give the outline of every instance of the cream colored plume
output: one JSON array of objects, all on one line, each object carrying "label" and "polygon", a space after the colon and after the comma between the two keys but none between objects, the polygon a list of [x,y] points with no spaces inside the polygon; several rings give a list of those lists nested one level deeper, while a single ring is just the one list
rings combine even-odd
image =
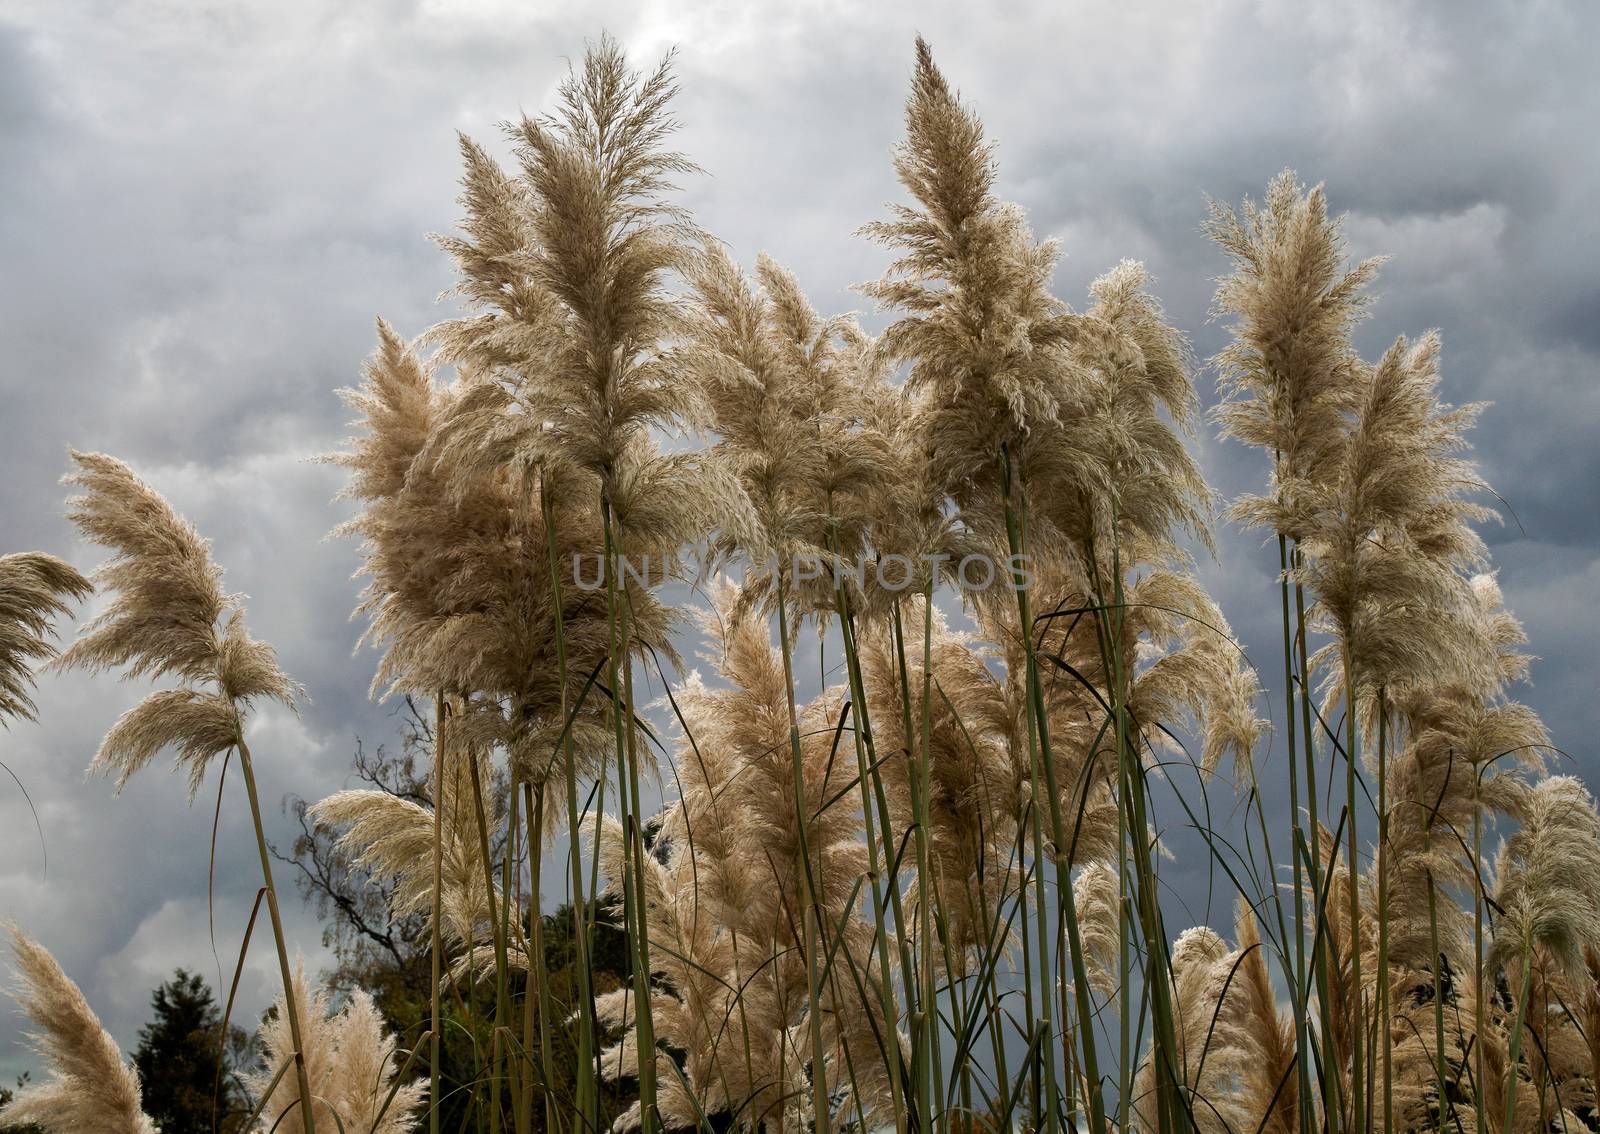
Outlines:
[{"label": "cream colored plume", "polygon": [[[859,643],[868,714],[882,764],[881,771],[893,832],[911,831],[916,819],[917,765],[927,753],[927,846],[931,878],[917,877],[907,890],[908,910],[924,900],[935,904],[946,924],[952,963],[963,970],[969,959],[988,947],[998,931],[998,912],[1019,884],[1015,845],[1028,765],[1028,751],[1011,746],[1011,720],[1003,686],[989,670],[982,647],[967,636],[950,631],[936,608],[925,624],[922,598],[904,599],[902,624],[920,639],[906,645],[904,682],[891,624],[885,622],[862,628]],[[920,637],[924,628],[930,628],[928,732],[922,730],[924,670]],[[912,873],[908,863],[900,874]]]},{"label": "cream colored plume", "polygon": [[1207,232],[1233,261],[1235,272],[1218,283],[1213,312],[1234,318],[1232,342],[1218,357],[1224,401],[1214,413],[1225,434],[1274,455],[1273,492],[1269,497],[1243,496],[1233,507],[1234,514],[1253,526],[1263,526],[1299,539],[1315,516],[1314,488],[1331,482],[1343,453],[1344,423],[1357,398],[1359,363],[1349,338],[1369,302],[1363,293],[1382,262],[1373,258],[1348,268],[1340,219],[1329,217],[1322,187],[1306,190],[1287,169],[1270,183],[1263,204],[1246,200],[1237,212],[1213,202]]},{"label": "cream colored plume", "polygon": [[[435,817],[433,809],[380,790],[348,790],[331,795],[309,808],[308,815],[316,824],[341,831],[336,845],[357,865],[394,882],[391,913],[397,917],[415,913],[430,913],[433,907],[433,861]],[[482,750],[469,758],[451,743],[445,750],[441,823],[442,857],[441,930],[452,951],[469,952],[490,931],[488,898],[469,759],[476,759],[488,831],[494,831],[503,819],[496,808],[490,761]]]},{"label": "cream colored plume", "polygon": [[1102,862],[1091,862],[1080,870],[1073,883],[1073,893],[1081,940],[1086,959],[1090,983],[1101,996],[1109,997],[1119,993],[1120,974],[1118,970],[1122,906],[1120,882],[1115,871]]},{"label": "cream colored plume", "polygon": [[881,279],[860,288],[881,307],[903,313],[882,335],[876,348],[887,360],[911,362],[906,385],[921,397],[922,431],[935,464],[932,480],[938,490],[962,495],[975,481],[991,479],[1001,447],[1056,419],[1069,376],[1061,348],[1073,325],[1068,311],[1047,289],[1058,254],[1054,242],[1036,243],[1019,208],[1002,203],[994,193],[993,149],[976,114],[960,100],[936,66],[927,43],[918,38],[911,94],[905,109],[906,136],[895,152],[895,171],[915,204],[894,206],[892,219],[871,223],[861,231],[898,254]]},{"label": "cream colored plume", "polygon": [[[1198,1130],[1219,1133],[1242,1130],[1292,1134],[1299,1128],[1293,1019],[1278,1007],[1255,916],[1249,905],[1240,899],[1236,915],[1237,947],[1231,950],[1220,936],[1204,926],[1184,931],[1172,948],[1172,967],[1178,1048],[1183,1058],[1182,1078]],[[1155,1067],[1147,1054],[1137,1075],[1135,1107],[1147,1130],[1155,1130]]]},{"label": "cream colored plume", "polygon": [[716,551],[742,557],[748,570],[743,601],[771,605],[777,581],[774,568],[781,572],[793,610],[831,609],[834,604],[834,570],[795,572],[795,557],[806,557],[807,567],[861,554],[862,524],[873,496],[894,473],[892,452],[861,427],[868,406],[858,379],[867,339],[853,319],[822,320],[811,307],[793,276],[764,255],[757,261],[758,289],[719,247],[711,244],[698,257],[691,275],[696,295],[687,320],[687,342],[674,353],[674,362],[697,391],[697,421],[717,436],[709,456],[727,475],[737,501],[716,541]]},{"label": "cream colored plume", "polygon": [[117,775],[119,789],[163,749],[173,748],[188,773],[191,800],[198,791],[211,760],[242,742],[244,711],[257,700],[274,699],[292,707],[299,690],[278,665],[274,649],[248,635],[239,598],[221,590],[222,570],[211,559],[209,544],[126,465],[110,456],[75,452],[71,455],[78,469],[65,480],[85,491],[71,500],[68,514],[86,538],[111,550],[113,556],[94,573],[96,585],[112,598],[105,609],[81,629],[75,642],[54,664],[96,672],[121,667],[126,678],[175,677],[182,683],[176,688],[157,691],[123,715],[104,738],[91,770]]},{"label": "cream colored plume", "polygon": [[[383,1021],[367,993],[356,991],[337,1012],[332,1012],[327,992],[310,984],[301,961],[296,964],[292,985],[300,1024],[301,1050],[315,1106],[317,1128],[340,1126],[346,1131],[373,1134],[403,1134],[416,1128],[417,1112],[424,1102],[427,1084],[421,1080],[401,1085],[391,1102],[389,1096],[400,1067],[395,1037],[386,1033]],[[247,1078],[259,1104],[269,1087],[273,1088],[261,1111],[265,1126],[289,1134],[303,1134],[298,1078],[292,1068],[278,1077],[295,1056],[282,993],[261,1028],[262,1068]]]},{"label": "cream colored plume", "polygon": [[5,718],[33,719],[36,708],[31,695],[34,663],[52,658],[56,654],[50,638],[54,618],[69,611],[67,599],[82,599],[92,592],[92,584],[70,565],[44,553],[16,553],[0,556],[0,722],[8,723]]},{"label": "cream colored plume", "polygon": [[327,1097],[345,1121],[347,1131],[362,1131],[371,1134],[403,1134],[418,1127],[418,1111],[426,1101],[426,1080],[417,1078],[399,1085],[391,1100],[390,1095],[402,1062],[395,1037],[388,1033],[384,1020],[368,992],[355,990],[336,1017],[335,1056]]},{"label": "cream colored plume", "polygon": [[510,176],[479,146],[466,140],[462,232],[442,242],[455,258],[472,314],[440,325],[428,337],[441,346],[440,360],[455,364],[480,385],[478,406],[451,443],[449,463],[472,472],[498,467],[519,476],[532,469],[561,469],[576,481],[559,499],[593,508],[604,491],[625,552],[634,561],[676,565],[681,548],[715,526],[721,477],[697,452],[662,452],[656,433],[676,433],[695,396],[668,356],[668,346],[682,331],[682,305],[672,291],[673,276],[687,271],[701,240],[682,209],[671,201],[675,180],[695,167],[666,145],[675,126],[670,109],[676,89],[669,58],[645,73],[632,70],[616,42],[603,36],[559,86],[559,113],[506,125],[521,169]]},{"label": "cream colored plume", "polygon": [[1501,909],[1490,954],[1491,962],[1520,968],[1527,952],[1536,946],[1545,951],[1559,970],[1573,975],[1583,970],[1587,950],[1600,951],[1600,818],[1591,795],[1581,781],[1572,776],[1553,776],[1533,784],[1518,812],[1522,828],[1507,838],[1495,865],[1495,901]]},{"label": "cream colored plume", "polygon": [[[872,990],[877,979],[869,926],[845,904],[866,865],[858,811],[831,799],[848,788],[852,774],[833,742],[842,702],[831,690],[801,711],[801,802],[797,808],[783,669],[765,620],[741,605],[731,583],[714,591],[714,609],[703,616],[715,648],[708,654],[727,685],[714,688],[694,677],[676,698],[689,732],[676,754],[683,795],[665,814],[652,854],[644,856],[646,913],[660,985],[651,1006],[657,1037],[669,1047],[684,1052],[684,1071],[694,1098],[707,1113],[727,1112],[742,1131],[811,1121],[807,1066],[812,1058],[807,971],[800,940],[802,859],[796,813],[805,814],[820,917],[836,955],[836,972],[821,991],[822,1025],[828,1081],[844,1086],[848,1058],[859,1093],[843,1105],[878,1117],[888,1099],[887,1044],[899,1042],[870,991],[864,1000],[850,973]],[[615,886],[626,862],[625,831],[614,818],[590,817],[590,833],[598,839],[601,870]],[[625,1077],[637,1071],[639,1054],[631,1027],[602,1057],[608,1078]],[[675,1120],[694,1124],[694,1109],[669,1066],[657,1060],[664,1102]],[[632,1022],[632,989],[610,993],[599,1005],[606,1022],[626,1027]],[[638,1123],[636,1109],[618,1120],[622,1128]]]},{"label": "cream colored plume", "polygon": [[0,1125],[24,1127],[34,1123],[48,1134],[157,1134],[154,1124],[142,1111],[139,1079],[82,995],[48,951],[14,926],[10,927],[20,988],[13,994],[37,1030],[31,1037],[35,1048],[48,1064],[50,1080],[22,1088],[0,1114]]}]

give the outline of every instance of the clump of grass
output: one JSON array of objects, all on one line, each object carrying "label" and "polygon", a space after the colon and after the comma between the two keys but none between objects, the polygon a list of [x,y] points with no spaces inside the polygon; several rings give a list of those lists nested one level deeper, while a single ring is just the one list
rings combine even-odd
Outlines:
[{"label": "clump of grass", "polygon": [[[352,405],[360,430],[342,453],[367,582],[358,610],[382,653],[371,690],[433,700],[431,799],[342,791],[311,809],[356,862],[392,883],[394,913],[427,913],[433,965],[427,1121],[438,1132],[445,998],[481,1050],[463,1129],[505,1130],[990,1131],[1542,1131],[1592,1122],[1600,1092],[1600,821],[1581,783],[1545,774],[1546,728],[1512,693],[1530,665],[1478,534],[1486,486],[1465,450],[1482,406],[1447,406],[1438,333],[1398,340],[1374,362],[1352,345],[1379,262],[1351,263],[1323,191],[1280,175],[1259,205],[1213,206],[1207,228],[1234,266],[1215,296],[1232,338],[1218,359],[1221,433],[1270,457],[1268,489],[1233,502],[1228,518],[1277,536],[1288,822],[1266,810],[1262,682],[1194,568],[1217,506],[1191,448],[1200,417],[1195,360],[1141,264],[1125,260],[1096,279],[1080,312],[1050,291],[1057,253],[1000,194],[994,143],[919,40],[895,170],[910,199],[863,231],[895,257],[865,294],[893,317],[880,337],[816,311],[792,274],[764,255],[750,276],[675,203],[673,181],[694,167],[671,148],[671,60],[641,74],[605,39],[567,77],[556,114],[510,125],[515,170],[465,138],[461,231],[445,238],[468,310],[411,344],[385,323]],[[359,994],[337,1012],[288,961],[244,732],[253,705],[298,695],[268,646],[251,638],[204,540],[120,461],[76,453],[74,520],[114,555],[97,577],[110,602],[57,664],[175,680],[113,726],[94,765],[126,779],[172,747],[196,792],[216,757],[237,753],[249,792],[284,985],[255,1092],[278,1129],[411,1130],[424,1100],[373,1007]],[[49,657],[48,625],[89,583],[47,556],[0,558],[0,713],[31,716],[31,664]],[[1161,871],[1170,800],[1237,893],[1231,941],[1201,925],[1173,935]],[[573,986],[569,1020],[556,1017],[547,962],[543,857],[564,825]],[[626,934],[625,981],[602,989],[592,960],[601,920]],[[104,1038],[74,988],[58,997],[105,1064]],[[683,673],[673,645],[697,627],[712,674]],[[663,739],[636,692],[659,680],[676,735]],[[1242,832],[1213,818],[1229,763]],[[699,540],[717,579],[694,577],[686,547]],[[601,1079],[638,1097],[606,1114]],[[664,801],[655,817],[643,786],[660,770]],[[820,681],[799,671],[814,641]],[[128,1122],[128,1085],[107,1073]]]}]

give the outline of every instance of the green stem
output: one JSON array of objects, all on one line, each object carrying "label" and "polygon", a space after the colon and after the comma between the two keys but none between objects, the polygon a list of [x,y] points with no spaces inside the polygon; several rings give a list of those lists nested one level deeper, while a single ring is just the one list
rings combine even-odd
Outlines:
[{"label": "green stem", "polygon": [[270,854],[265,836],[252,760],[249,749],[244,740],[241,727],[236,740],[242,775],[245,781],[273,934],[285,997],[285,1013],[293,1046],[302,1125],[307,1134],[315,1134],[313,1098],[306,1068],[301,1036],[301,1027],[292,976],[271,867]]},{"label": "green stem", "polygon": [[440,1104],[441,1022],[440,1018],[443,950],[442,941],[442,820],[443,778],[445,755],[444,741],[445,701],[441,691],[435,698],[435,725],[433,741],[434,780],[433,797],[433,878],[431,922],[430,1059],[430,1095],[429,1124],[430,1134],[440,1134]]},{"label": "green stem", "polygon": [[[601,1128],[595,1079],[589,1072],[594,1066],[597,1048],[586,918],[587,908],[582,870],[581,816],[579,811],[576,760],[571,728],[563,736],[564,782],[567,816],[569,865],[572,891],[570,902],[574,956],[572,965],[577,981],[578,1042],[575,1110],[584,1134],[599,1134]],[[569,711],[569,678],[565,636],[563,596],[558,559],[553,501],[547,484],[541,472],[539,486],[551,587],[555,645],[560,693],[561,719],[565,721]]]},{"label": "green stem", "polygon": [[[550,1035],[552,1026],[548,1015],[549,983],[542,914],[542,869],[544,844],[545,784],[541,783],[537,791],[526,781],[524,786],[530,881],[528,911],[533,994],[525,1004],[524,1041],[534,1027],[538,1028],[541,1065],[540,1081],[546,1132],[556,1131],[555,1099],[550,1088],[550,1075],[553,1064]],[[530,1119],[533,1076],[529,1075],[525,1089]]]},{"label": "green stem", "polygon": [[614,725],[622,803],[622,819],[628,844],[624,856],[624,918],[633,952],[639,1088],[641,1107],[641,1134],[653,1134],[660,1127],[657,1109],[656,1050],[651,993],[652,972],[649,952],[642,805],[635,730],[632,714],[632,666],[629,660],[629,629],[626,597],[620,585],[622,561],[619,536],[612,511],[609,492],[603,489],[601,502],[606,554],[606,575],[610,648],[608,667],[614,702]]},{"label": "green stem", "polygon": [[[1481,1034],[1486,1025],[1487,1008],[1484,981],[1483,915],[1485,899],[1481,859],[1482,829],[1481,802],[1479,796],[1481,788],[1481,770],[1474,769],[1473,831],[1472,858],[1474,905],[1474,981],[1475,1007],[1474,1026],[1476,1034]],[[1486,1091],[1484,1045],[1475,1042],[1475,1076],[1474,1095],[1477,1131],[1487,1131],[1485,1096]],[[1595,1081],[1600,1084],[1600,1075]]]},{"label": "green stem", "polygon": [[[512,1033],[513,1019],[511,1002],[509,952],[511,937],[511,912],[518,899],[513,893],[513,867],[517,857],[517,840],[520,828],[519,821],[520,800],[518,764],[512,759],[509,792],[509,808],[506,851],[502,860],[502,872],[500,937],[506,962],[503,980],[505,987],[505,1016],[500,1025],[508,1036]],[[529,1134],[522,1105],[521,1066],[508,1045],[505,1052],[507,1080],[512,1099],[513,1128],[517,1134]]]},{"label": "green stem", "polygon": [[[489,1134],[497,1134],[500,1128],[500,1098],[503,1049],[500,1036],[508,1016],[508,1001],[506,944],[498,912],[499,903],[495,894],[485,801],[476,754],[470,751],[467,755],[481,858],[483,863],[488,915],[493,929],[496,965],[496,1000],[493,1030],[491,1034],[491,1088],[489,1094]],[[469,941],[469,953],[474,946]]]},{"label": "green stem", "polygon": [[[927,936],[923,932],[925,896],[919,893],[915,922],[909,935],[904,934],[904,908],[896,907],[897,923],[904,935],[912,939],[905,944],[905,971],[920,1121],[935,1130],[940,1120],[933,1103],[943,1092],[935,1092],[932,1032],[937,1028],[937,1003],[932,983],[922,980],[920,957]],[[919,820],[917,763],[910,748],[916,735],[912,715],[909,670],[899,601],[891,609],[894,646],[897,656],[906,773],[913,799],[913,844],[917,855],[920,888],[925,885],[925,831]],[[912,959],[912,949],[917,951],[917,960]]]},{"label": "green stem", "polygon": [[921,703],[921,730],[918,759],[917,786],[918,791],[917,842],[919,861],[919,903],[922,926],[926,1002],[929,1006],[929,1060],[932,1068],[934,1097],[944,1099],[943,1069],[939,1024],[937,978],[934,947],[934,904],[937,900],[937,880],[932,869],[929,851],[931,812],[931,740],[932,672],[931,645],[933,621],[933,581],[931,573],[924,592],[924,612]]},{"label": "green stem", "polygon": [[1311,993],[1308,979],[1305,943],[1305,873],[1298,847],[1305,841],[1300,808],[1295,696],[1293,639],[1290,602],[1290,567],[1286,537],[1279,532],[1281,614],[1284,660],[1285,731],[1291,810],[1291,851],[1294,903],[1294,938],[1293,1007],[1296,1036],[1296,1058],[1301,1130],[1310,1131],[1316,1127],[1312,1082],[1307,1008]]},{"label": "green stem", "polygon": [[848,595],[840,582],[836,590],[855,727],[853,731],[873,908],[875,940],[879,956],[879,995],[886,1025],[890,1035],[888,1056],[891,1098],[897,1134],[906,1134],[908,1104],[899,1051],[893,1036],[899,1017],[894,991],[885,914],[882,871],[872,799],[875,783],[877,792],[882,792],[860,663]]},{"label": "green stem", "polygon": [[[1094,1014],[1070,874],[1069,850],[1071,843],[1062,807],[1050,739],[1049,723],[1033,645],[1033,624],[1029,594],[1022,571],[1027,547],[1013,500],[1013,472],[1009,456],[1003,449],[999,457],[999,472],[1005,508],[1005,519],[1025,662],[1025,676],[1028,693],[1030,756],[1035,777],[1042,767],[1055,847],[1054,854],[1047,855],[1036,808],[1035,835],[1040,867],[1039,887],[1043,889],[1042,866],[1046,856],[1053,861],[1058,901],[1066,921],[1084,1069],[1087,1082],[1093,1134],[1105,1134],[1107,1128],[1093,1027]],[[1046,1058],[1047,1128],[1055,1129],[1054,1058]],[[1046,975],[1050,970],[1041,934],[1041,967]],[[1047,1013],[1051,999],[1047,986],[1043,1000]],[[1041,892],[1039,915],[1042,921],[1046,906]]]},{"label": "green stem", "polygon": [[[1359,876],[1357,820],[1358,788],[1356,699],[1353,661],[1347,649],[1345,655],[1346,706],[1347,820],[1348,847],[1347,852],[1350,883],[1349,918],[1351,981],[1351,1027],[1352,1043],[1351,1084],[1352,1130],[1357,1134],[1367,1134],[1365,1109],[1366,1093],[1363,1087],[1365,1076],[1364,1045],[1365,1041],[1364,998],[1361,969]],[[1434,965],[1437,973],[1437,956]]]},{"label": "green stem", "polygon": [[1382,1053],[1383,1125],[1385,1131],[1393,1130],[1392,1018],[1389,964],[1389,868],[1388,849],[1389,811],[1387,777],[1388,739],[1386,689],[1381,686],[1378,691],[1378,916],[1378,941],[1377,974]]},{"label": "green stem", "polygon": [[[1301,712],[1301,727],[1306,769],[1307,825],[1310,836],[1309,875],[1314,901],[1313,949],[1310,961],[1317,989],[1321,1023],[1324,1100],[1324,1124],[1328,1134],[1338,1134],[1342,1112],[1338,1069],[1329,1063],[1329,1046],[1335,1031],[1331,1024],[1333,1007],[1329,968],[1332,963],[1331,937],[1321,903],[1322,843],[1318,807],[1314,737],[1307,648],[1307,624],[1304,587],[1297,581],[1294,586],[1296,624],[1295,637],[1298,665],[1298,690]],[[1292,550],[1292,560],[1297,571],[1301,566],[1301,554],[1297,545]]]},{"label": "green stem", "polygon": [[808,835],[808,795],[805,782],[802,746],[799,733],[785,583],[781,572],[777,588],[779,634],[787,704],[796,828],[801,861],[799,875],[802,902],[803,954],[807,970],[809,1019],[812,1045],[812,1103],[814,1110],[814,1129],[820,1132],[832,1124],[829,1115],[825,1050],[822,1026],[822,995],[817,961],[820,917]]}]

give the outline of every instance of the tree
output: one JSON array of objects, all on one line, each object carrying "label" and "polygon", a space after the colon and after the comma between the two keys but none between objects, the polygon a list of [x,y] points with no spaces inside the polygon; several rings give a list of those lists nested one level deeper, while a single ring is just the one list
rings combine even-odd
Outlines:
[{"label": "tree", "polygon": [[219,1043],[222,1037],[222,1015],[210,987],[203,978],[180,969],[152,993],[152,1020],[141,1029],[133,1061],[140,1074],[144,1109],[165,1134],[209,1134],[237,1130],[249,1109],[238,1075],[241,1063],[248,1059],[249,1041],[242,1029],[230,1026],[227,1045]]}]

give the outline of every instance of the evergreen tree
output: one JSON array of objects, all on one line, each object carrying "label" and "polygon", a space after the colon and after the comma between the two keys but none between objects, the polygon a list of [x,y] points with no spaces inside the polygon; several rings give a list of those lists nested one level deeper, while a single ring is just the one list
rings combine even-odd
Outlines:
[{"label": "evergreen tree", "polygon": [[225,1049],[218,1043],[222,1025],[220,1009],[206,980],[181,968],[152,993],[152,1020],[141,1029],[133,1059],[140,1075],[144,1110],[165,1134],[210,1134],[214,1130],[229,1131],[248,1113],[235,1072],[241,1053],[240,1035],[231,1035]]}]

